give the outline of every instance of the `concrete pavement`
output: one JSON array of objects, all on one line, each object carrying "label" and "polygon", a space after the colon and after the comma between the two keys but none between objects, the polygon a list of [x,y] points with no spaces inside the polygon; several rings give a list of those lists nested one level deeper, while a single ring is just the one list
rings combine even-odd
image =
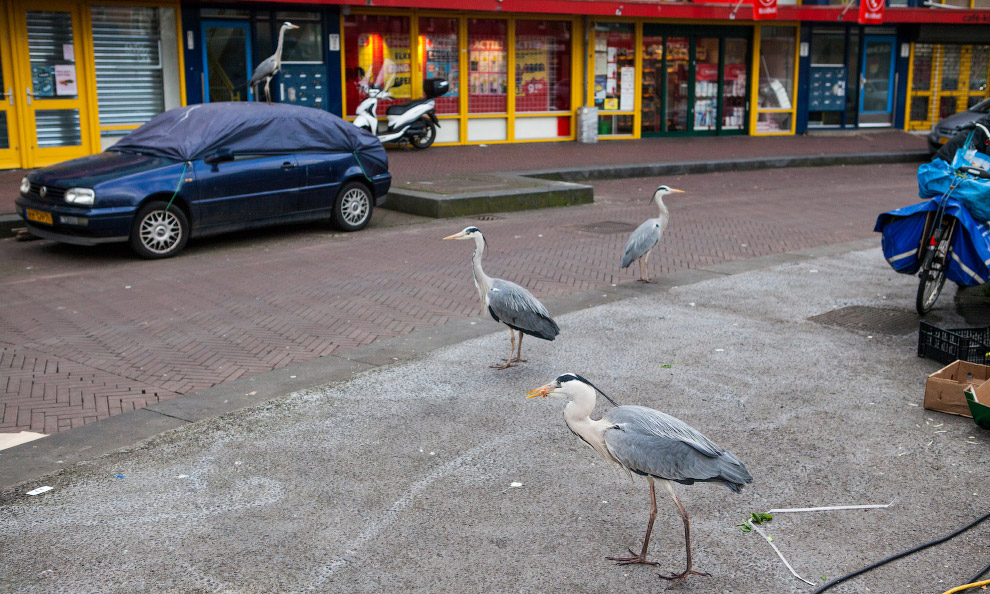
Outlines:
[{"label": "concrete pavement", "polygon": [[[622,404],[643,404],[679,416],[743,459],[755,480],[740,496],[713,485],[676,486],[691,516],[695,566],[712,577],[692,577],[674,592],[807,592],[755,533],[744,534],[735,526],[751,513],[779,507],[893,503],[887,510],[779,515],[765,528],[799,574],[818,583],[950,532],[986,512],[989,434],[967,420],[921,409],[925,377],[940,365],[915,356],[916,333],[882,323],[855,331],[842,326],[840,311],[911,311],[915,279],[891,273],[873,239],[670,272],[658,286],[621,285],[550,300],[562,331],[557,341],[527,340],[528,363],[504,372],[486,366],[505,353],[507,334],[482,318],[454,321],[437,334],[408,333],[410,361],[341,373],[331,358],[310,362],[331,382],[185,426],[6,493],[0,499],[0,545],[6,559],[0,589],[13,591],[206,592],[641,592],[667,589],[655,573],[683,568],[682,529],[672,505],[662,494],[651,554],[660,566],[619,568],[604,559],[641,544],[648,512],[647,485],[609,468],[567,430],[561,418],[562,400],[524,400],[525,392],[568,370],[584,374]],[[863,576],[832,592],[940,593],[962,582],[985,564],[990,523],[946,543]],[[383,352],[368,351],[340,364],[383,358]],[[30,498],[22,491],[45,483],[55,489]],[[945,324],[962,324],[951,310],[941,310]],[[286,377],[283,392],[297,390]]]}]

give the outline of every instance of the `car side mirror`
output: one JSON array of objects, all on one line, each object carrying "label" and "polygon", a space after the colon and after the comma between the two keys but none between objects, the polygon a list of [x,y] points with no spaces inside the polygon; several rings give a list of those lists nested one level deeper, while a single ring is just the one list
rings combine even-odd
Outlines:
[{"label": "car side mirror", "polygon": [[230,149],[224,148],[220,148],[215,153],[204,158],[204,162],[209,165],[213,165],[228,161],[233,161],[234,156]]}]

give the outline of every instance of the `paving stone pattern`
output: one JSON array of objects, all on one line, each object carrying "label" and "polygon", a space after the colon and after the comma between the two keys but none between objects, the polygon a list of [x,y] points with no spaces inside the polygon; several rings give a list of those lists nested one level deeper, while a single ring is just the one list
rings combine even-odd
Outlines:
[{"label": "paving stone pattern", "polygon": [[914,201],[916,165],[903,165],[781,170],[691,176],[661,180],[626,179],[596,183],[596,204],[501,215],[495,220],[456,219],[441,221],[420,219],[411,224],[340,235],[318,224],[193,242],[178,259],[150,262],[133,259],[122,245],[85,249],[46,242],[0,242],[0,433],[24,430],[53,433],[243,377],[248,377],[459,318],[478,316],[480,307],[469,269],[473,243],[439,239],[474,223],[484,231],[491,247],[484,259],[486,273],[525,285],[540,299],[636,280],[636,265],[622,272],[617,264],[631,226],[657,214],[647,200],[658,182],[685,189],[689,193],[667,200],[673,216],[662,246],[651,259],[652,275],[870,237],[876,213]]}]

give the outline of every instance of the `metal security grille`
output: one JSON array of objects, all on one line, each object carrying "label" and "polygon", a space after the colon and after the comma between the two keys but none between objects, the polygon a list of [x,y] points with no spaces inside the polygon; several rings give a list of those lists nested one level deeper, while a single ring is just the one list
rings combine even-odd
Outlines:
[{"label": "metal security grille", "polygon": [[100,126],[142,124],[164,110],[164,94],[160,43],[161,35],[158,10],[154,8],[122,6],[93,6],[91,10]]},{"label": "metal security grille", "polygon": [[[31,88],[35,101],[51,98],[74,98],[75,94],[70,90],[75,84],[74,78],[78,78],[78,70],[74,76],[58,77],[59,69],[75,69],[74,43],[71,13],[56,11],[27,11],[26,16],[31,74]],[[35,112],[35,123],[36,143],[38,147],[78,146],[82,143],[78,109],[65,110],[39,110]],[[71,83],[63,88],[59,88],[60,82]]]}]

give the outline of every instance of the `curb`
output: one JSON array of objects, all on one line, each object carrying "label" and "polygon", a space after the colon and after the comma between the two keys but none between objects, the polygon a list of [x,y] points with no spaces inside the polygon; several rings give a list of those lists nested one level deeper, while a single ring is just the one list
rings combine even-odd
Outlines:
[{"label": "curb", "polygon": [[536,181],[547,185],[514,190],[444,194],[432,193],[419,190],[395,189],[390,191],[383,206],[388,209],[426,217],[441,218],[468,216],[497,212],[507,212],[590,203],[594,201],[593,188],[579,183],[594,180],[663,176],[800,167],[815,167],[920,162],[931,159],[927,151],[904,151],[898,152],[808,155],[764,157],[739,159],[564,168],[526,171],[502,174],[505,179],[525,179],[532,187]]},{"label": "curb", "polygon": [[[485,335],[503,332],[499,327],[478,322],[488,318],[477,316],[387,339],[340,353],[319,358],[189,394],[128,413],[122,414],[0,451],[0,493],[6,498],[30,487],[25,484],[70,471],[74,465],[125,448],[134,447],[160,434],[193,423],[286,397],[297,391],[346,382],[366,371],[412,360],[435,350]],[[574,294],[543,300],[549,309],[560,315],[627,299],[667,292],[676,287],[777,266],[878,247],[878,239],[871,238],[685,270],[662,278],[650,285],[634,282],[597,288]]]},{"label": "curb", "polygon": [[930,156],[927,151],[905,151],[901,152],[811,155],[764,157],[739,159],[661,163],[650,163],[634,165],[604,166],[588,168],[569,168],[518,172],[521,176],[560,181],[575,181],[691,174],[797,167],[814,167],[919,162],[930,160]]}]

